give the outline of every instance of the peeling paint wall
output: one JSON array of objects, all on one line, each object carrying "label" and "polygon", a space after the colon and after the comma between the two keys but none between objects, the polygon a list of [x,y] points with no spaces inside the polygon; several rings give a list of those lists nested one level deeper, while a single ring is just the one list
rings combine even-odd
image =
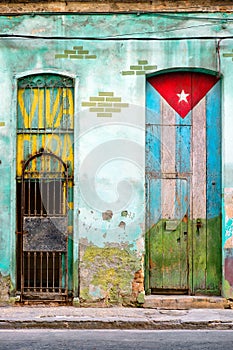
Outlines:
[{"label": "peeling paint wall", "polygon": [[10,276],[2,276],[0,273],[0,306],[5,304],[9,302],[10,300],[11,295],[12,291],[12,288]]},{"label": "peeling paint wall", "polygon": [[[223,256],[223,282],[222,295],[233,298],[232,266],[233,262],[232,244],[233,228],[232,222],[233,154],[232,122],[233,34],[232,13],[176,14],[169,15],[152,13],[148,14],[101,14],[97,15],[79,14],[46,14],[10,16],[0,16],[0,31],[5,37],[0,37],[0,87],[4,94],[0,106],[0,145],[1,149],[0,176],[0,272],[3,277],[10,276],[10,290],[16,289],[16,211],[16,138],[17,78],[31,74],[52,73],[67,75],[75,79],[74,98],[75,111],[74,130],[74,200],[72,205],[74,214],[74,229],[72,241],[72,260],[68,263],[73,270],[73,294],[84,302],[95,301],[124,303],[134,302],[144,290],[145,230],[145,151],[146,77],[156,72],[170,69],[187,68],[217,72],[222,76],[222,193],[224,193],[222,234]],[[4,285],[5,297],[8,292],[8,284]]]},{"label": "peeling paint wall", "polygon": [[80,243],[80,297],[81,301],[91,300],[98,301],[102,301],[106,304],[111,303],[116,303],[127,304],[132,301],[137,301],[138,293],[135,294],[134,300],[130,298],[132,291],[132,282],[134,278],[135,271],[141,268],[140,260],[131,250],[127,244],[110,244],[103,247],[98,247],[83,240]]}]

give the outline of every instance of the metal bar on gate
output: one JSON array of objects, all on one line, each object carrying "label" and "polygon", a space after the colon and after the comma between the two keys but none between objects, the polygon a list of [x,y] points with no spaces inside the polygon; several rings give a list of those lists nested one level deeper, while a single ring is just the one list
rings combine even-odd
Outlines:
[{"label": "metal bar on gate", "polygon": [[25,273],[24,269],[25,263],[24,259],[23,240],[23,229],[24,205],[25,205],[24,200],[24,192],[25,194],[24,185],[24,173],[22,173],[22,177],[21,194],[21,205],[20,222],[21,240],[21,244],[20,251],[21,249],[20,255],[20,259],[21,277],[21,298],[23,298],[24,285],[25,281]]},{"label": "metal bar on gate", "polygon": [[48,288],[49,286],[48,287],[49,277],[49,273],[48,269],[49,265],[49,252],[46,252],[46,290],[48,293]]},{"label": "metal bar on gate", "polygon": [[29,178],[28,185],[28,214],[30,217],[31,213],[31,207],[30,198],[30,194],[31,190],[30,192],[31,185],[31,182]]},{"label": "metal bar on gate", "polygon": [[47,190],[46,205],[46,210],[47,214],[50,214],[50,209],[49,204],[50,206],[49,199],[49,194],[50,190],[49,185],[51,183],[47,182]]},{"label": "metal bar on gate", "polygon": [[28,281],[27,286],[28,284],[28,290],[30,287],[30,252],[27,252],[28,267]]},{"label": "metal bar on gate", "polygon": [[37,205],[36,207],[37,199],[37,181],[35,181],[34,184],[35,191],[34,196],[34,214],[36,217],[37,213]]},{"label": "metal bar on gate", "polygon": [[38,253],[34,252],[34,269],[33,267],[34,275],[34,291],[36,291],[36,262],[37,254]]},{"label": "metal bar on gate", "polygon": [[62,214],[65,215],[66,213],[66,201],[67,185],[67,181],[65,181],[63,187],[63,191],[62,195],[63,197],[62,202],[63,200],[63,205]]},{"label": "metal bar on gate", "polygon": [[63,207],[62,200],[62,181],[60,178],[59,183],[59,214],[62,214],[62,205]]},{"label": "metal bar on gate", "polygon": [[43,281],[43,252],[40,252],[40,290],[42,293]]},{"label": "metal bar on gate", "polygon": [[52,273],[52,284],[53,292],[55,291],[54,286],[55,288],[55,252],[53,252],[52,255],[52,270],[53,268]]},{"label": "metal bar on gate", "polygon": [[67,296],[68,296],[68,255],[66,251],[65,256],[65,262],[66,268],[65,266],[66,270],[66,272],[65,285],[66,283],[65,287]]},{"label": "metal bar on gate", "polygon": [[40,195],[41,199],[40,204],[40,215],[43,216],[43,195],[44,187],[44,183],[43,179],[41,180],[40,181]]},{"label": "metal bar on gate", "polygon": [[53,204],[52,202],[53,213],[55,216],[56,212],[56,186],[55,177],[53,180]]},{"label": "metal bar on gate", "polygon": [[61,293],[62,281],[62,259],[61,252],[59,252],[59,293]]}]

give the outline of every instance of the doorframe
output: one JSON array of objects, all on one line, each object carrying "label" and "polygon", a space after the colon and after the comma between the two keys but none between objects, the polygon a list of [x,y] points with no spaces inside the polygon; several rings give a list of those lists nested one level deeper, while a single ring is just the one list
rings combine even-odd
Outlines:
[{"label": "doorframe", "polygon": [[[155,72],[147,73],[145,75],[145,82],[144,86],[145,92],[145,146],[146,144],[146,138],[147,132],[146,128],[147,122],[147,100],[146,87],[147,79],[151,77],[167,73],[178,72],[191,72],[202,73],[211,75],[215,76],[219,76],[220,90],[220,98],[221,96],[220,105],[221,131],[220,132],[220,165],[221,169],[220,180],[220,197],[223,192],[223,176],[224,172],[223,165],[223,141],[222,134],[223,112],[223,95],[222,84],[223,76],[220,72],[200,67],[173,67],[159,70]],[[146,156],[145,159],[145,225],[145,248],[144,271],[144,287],[146,296],[151,294],[150,283],[150,278],[149,274],[150,269],[149,256],[149,246],[150,242],[149,237],[149,227],[147,219],[148,207],[148,181],[147,179],[148,175],[146,171],[147,164],[146,163]],[[190,233],[188,240],[188,250],[192,249],[191,252],[188,252],[188,280],[189,288],[188,295],[194,295],[193,268],[193,224],[188,224],[188,229]],[[221,204],[220,215],[220,220],[221,224],[220,233],[220,246],[219,246],[221,257],[222,264],[223,267],[223,259],[222,245],[224,222],[223,207]],[[190,193],[192,193],[192,179],[188,179],[190,186]],[[222,266],[221,272],[221,278],[220,282],[222,286],[223,279],[223,268]],[[221,295],[224,293],[221,287]],[[190,196],[190,203],[192,200],[192,196]],[[192,212],[192,202],[190,208]],[[146,146],[145,151],[146,153]]]},{"label": "doorframe", "polygon": [[70,71],[53,68],[37,68],[35,69],[18,72],[12,76],[12,105],[10,117],[13,122],[12,132],[13,152],[13,156],[11,178],[11,183],[13,183],[11,194],[11,203],[14,203],[11,207],[12,212],[11,219],[12,234],[11,237],[11,251],[12,263],[10,269],[11,282],[12,282],[11,296],[15,298],[16,302],[20,300],[20,291],[17,287],[17,273],[18,269],[17,258],[17,225],[16,221],[17,209],[17,194],[16,187],[17,183],[15,177],[17,166],[17,106],[18,80],[21,78],[25,78],[31,75],[50,74],[54,74],[67,77],[73,79],[74,83],[74,145],[73,152],[74,156],[73,197],[73,253],[73,276],[72,280],[73,294],[74,299],[79,297],[79,271],[78,267],[79,263],[79,228],[77,220],[75,220],[75,215],[78,211],[78,204],[80,196],[78,182],[74,180],[78,178],[79,172],[79,160],[77,156],[79,147],[77,140],[79,140],[78,119],[79,121],[79,105],[75,102],[80,100],[79,93],[80,77],[80,73],[76,74]]}]

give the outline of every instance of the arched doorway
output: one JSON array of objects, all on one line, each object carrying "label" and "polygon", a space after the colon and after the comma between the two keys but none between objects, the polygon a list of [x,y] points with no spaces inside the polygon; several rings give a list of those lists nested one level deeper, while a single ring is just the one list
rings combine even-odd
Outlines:
[{"label": "arched doorway", "polygon": [[22,78],[18,80],[17,115],[17,171],[16,175],[17,195],[17,288],[21,293],[21,301],[33,300],[56,301],[67,301],[72,297],[73,239],[73,162],[74,98],[73,79],[61,75],[47,74],[33,75]]}]

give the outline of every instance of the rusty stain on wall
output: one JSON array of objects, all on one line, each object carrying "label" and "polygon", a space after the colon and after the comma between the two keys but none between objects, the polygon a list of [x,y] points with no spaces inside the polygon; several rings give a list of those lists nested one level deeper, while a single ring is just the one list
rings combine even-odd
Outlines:
[{"label": "rusty stain on wall", "polygon": [[118,226],[123,229],[125,229],[126,225],[127,224],[123,221],[121,221]]},{"label": "rusty stain on wall", "polygon": [[110,221],[111,220],[113,216],[113,212],[110,210],[106,210],[106,211],[102,213],[102,216],[103,220],[108,221]]}]

